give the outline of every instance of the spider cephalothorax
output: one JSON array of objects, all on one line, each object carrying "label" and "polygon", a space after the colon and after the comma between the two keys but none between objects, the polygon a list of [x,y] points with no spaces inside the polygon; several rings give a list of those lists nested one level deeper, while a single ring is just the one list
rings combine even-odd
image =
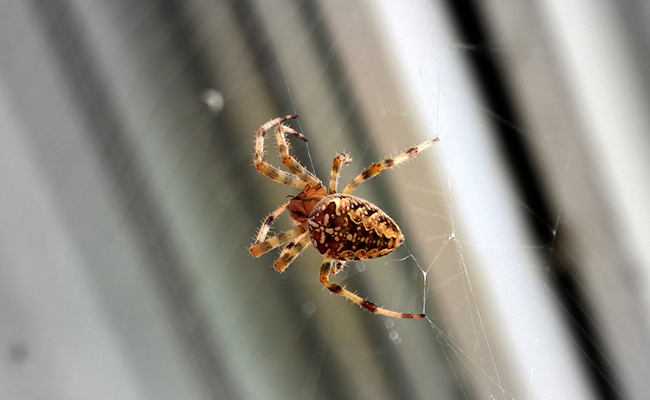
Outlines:
[{"label": "spider cephalothorax", "polygon": [[[290,154],[285,136],[288,132],[305,140],[304,135],[281,123],[298,116],[290,115],[268,121],[257,131],[255,151],[253,160],[256,168],[260,173],[277,182],[299,188],[303,191],[283,204],[265,219],[250,250],[252,256],[256,257],[284,244],[279,257],[274,264],[275,269],[282,272],[311,243],[324,257],[320,272],[320,282],[331,291],[341,295],[371,312],[401,318],[423,318],[425,314],[405,314],[383,309],[340,286],[329,281],[329,275],[338,273],[348,260],[362,260],[380,257],[390,253],[405,240],[398,226],[389,216],[374,204],[350,194],[359,184],[377,175],[382,171],[409,160],[439,140],[432,139],[408,150],[396,157],[373,164],[351,181],[341,193],[336,193],[340,166],[352,162],[348,154],[340,154],[334,158],[327,192],[320,180],[296,161]],[[283,164],[289,169],[290,173],[272,166],[263,160],[265,133],[274,126],[279,151]],[[270,238],[266,238],[275,219],[286,209],[298,226]]]}]

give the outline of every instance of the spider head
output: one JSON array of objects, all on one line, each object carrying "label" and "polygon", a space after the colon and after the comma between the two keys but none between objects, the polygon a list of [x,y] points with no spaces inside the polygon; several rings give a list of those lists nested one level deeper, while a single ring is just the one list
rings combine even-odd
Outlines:
[{"label": "spider head", "polygon": [[324,198],[327,194],[325,190],[322,186],[316,188],[310,187],[294,197],[289,204],[288,208],[291,218],[299,224],[307,228],[308,219],[317,203]]}]

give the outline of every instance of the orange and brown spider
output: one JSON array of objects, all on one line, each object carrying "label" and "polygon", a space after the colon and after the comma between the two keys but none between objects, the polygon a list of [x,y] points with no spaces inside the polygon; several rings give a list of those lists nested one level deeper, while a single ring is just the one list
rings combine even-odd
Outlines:
[{"label": "orange and brown spider", "polygon": [[[374,163],[350,182],[341,193],[336,193],[341,164],[349,164],[352,160],[348,154],[339,154],[334,158],[329,183],[329,191],[325,189],[321,181],[295,160],[289,153],[289,147],[285,136],[288,132],[306,141],[303,135],[281,122],[298,117],[290,115],[268,121],[257,131],[253,161],[257,170],[270,179],[283,184],[299,188],[303,191],[279,207],[263,221],[255,241],[249,249],[253,256],[257,257],[284,244],[279,257],[273,265],[276,270],[282,273],[311,243],[324,257],[320,270],[320,282],[332,292],[343,296],[370,312],[400,318],[423,318],[425,314],[405,314],[381,308],[338,285],[329,281],[329,275],[340,272],[346,261],[371,259],[383,256],[393,251],[405,240],[396,223],[384,212],[372,203],[349,194],[360,184],[377,175],[383,170],[404,163],[439,140],[429,140],[393,158]],[[290,173],[272,166],[263,160],[265,133],[274,126],[279,155]],[[266,238],[275,219],[286,209],[298,226],[270,238]]]}]

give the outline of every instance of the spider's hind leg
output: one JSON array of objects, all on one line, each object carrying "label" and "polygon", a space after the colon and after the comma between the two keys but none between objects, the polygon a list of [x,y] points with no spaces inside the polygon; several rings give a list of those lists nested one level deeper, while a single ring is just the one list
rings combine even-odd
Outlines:
[{"label": "spider's hind leg", "polygon": [[258,257],[286,243],[291,240],[294,240],[306,234],[305,230],[301,225],[290,230],[281,233],[277,235],[260,242],[256,242],[250,247],[249,251],[254,257]]},{"label": "spider's hind leg", "polygon": [[254,242],[249,249],[249,250],[254,257],[258,257],[263,254],[283,244],[301,234],[304,233],[304,229],[298,227],[270,238],[266,239],[272,225],[279,215],[286,210],[291,200],[289,200],[280,206],[266,217],[259,229],[258,233]]},{"label": "spider's hind leg", "polygon": [[311,240],[309,234],[306,232],[299,236],[288,243],[281,252],[279,257],[276,261],[273,266],[277,271],[282,272],[301,254],[303,250],[311,244]]},{"label": "spider's hind leg", "polygon": [[336,260],[332,260],[330,271],[330,275],[333,275],[337,274],[343,270],[345,266],[346,262],[347,261]]},{"label": "spider's hind leg", "polygon": [[366,300],[335,283],[329,281],[329,276],[333,267],[331,263],[336,261],[326,257],[323,261],[320,271],[320,281],[325,287],[334,293],[344,297],[363,308],[373,313],[399,318],[415,319],[420,318],[424,318],[425,314],[408,314],[396,312],[379,307],[375,304]]}]

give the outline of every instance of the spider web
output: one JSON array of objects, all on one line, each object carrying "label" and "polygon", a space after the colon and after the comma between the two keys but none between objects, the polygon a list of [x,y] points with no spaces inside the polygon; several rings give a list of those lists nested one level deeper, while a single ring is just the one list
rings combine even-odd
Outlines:
[{"label": "spider web", "polygon": [[[437,2],[192,0],[181,2],[156,0],[80,1],[20,4],[9,8],[4,38],[21,37],[25,46],[6,46],[11,55],[1,68],[0,88],[3,121],[17,122],[3,142],[33,169],[22,182],[3,175],[11,189],[4,195],[19,212],[1,214],[19,234],[3,234],[3,264],[14,266],[1,293],[9,302],[21,296],[20,306],[34,321],[9,324],[10,370],[19,378],[6,385],[24,398],[55,393],[68,398],[104,398],[425,399],[567,399],[598,398],[581,353],[587,351],[571,329],[575,320],[558,289],[557,259],[578,258],[561,239],[566,221],[560,206],[543,215],[535,199],[525,195],[494,131],[497,124],[509,125],[520,140],[532,146],[545,141],[496,108],[478,92],[466,56],[486,53],[506,63],[506,53],[531,52],[531,64],[549,76],[547,49],[498,43],[489,48],[469,45],[456,37],[445,7]],[[400,320],[373,315],[323,289],[317,277],[322,257],[310,247],[281,275],[271,268],[276,251],[254,260],[246,250],[264,217],[298,191],[266,180],[251,166],[254,132],[263,122],[288,113],[301,116],[290,124],[310,140],[306,143],[291,137],[291,153],[325,183],[335,154],[349,151],[354,161],[342,169],[339,190],[367,166],[436,136],[441,140],[413,160],[363,183],[353,194],[375,203],[399,223],[407,242],[386,258],[352,263],[331,279],[388,310],[427,314],[426,320]],[[17,243],[32,234],[21,226],[36,226],[58,239],[30,259]],[[560,161],[565,171],[582,170],[579,146],[567,139]],[[272,135],[267,135],[266,157],[272,165],[281,165]],[[597,369],[615,364],[596,341],[593,347],[604,355]],[[285,214],[274,226],[274,234],[292,227]],[[55,267],[45,281],[32,282],[50,263]],[[29,293],[47,293],[53,301],[34,300]],[[39,190],[13,198],[32,182]],[[13,154],[1,158],[11,172]],[[65,343],[65,351],[56,350],[52,343]],[[44,110],[36,118],[26,110]]]},{"label": "spider web", "polygon": [[[410,393],[415,397],[428,395],[497,398],[581,398],[590,393],[575,382],[583,379],[577,359],[570,352],[554,292],[549,290],[550,268],[560,215],[549,222],[541,221],[551,241],[540,244],[527,230],[524,215],[534,213],[518,195],[509,176],[502,171],[495,143],[476,133],[485,131],[486,120],[496,118],[470,92],[461,72],[464,66],[457,59],[460,47],[443,40],[427,49],[417,44],[417,37],[443,37],[444,22],[432,20],[396,5],[382,4],[374,10],[394,32],[386,32],[387,48],[378,48],[363,38],[376,27],[354,13],[350,16],[333,4],[313,11],[303,2],[291,14],[281,7],[262,7],[266,22],[284,21],[285,30],[273,38],[274,48],[290,102],[290,113],[302,114],[305,108],[315,121],[300,121],[300,130],[308,135],[312,148],[330,155],[349,148],[361,167],[435,135],[441,136],[441,144],[417,161],[365,184],[356,194],[368,199],[380,198],[381,206],[407,223],[407,245],[386,259],[352,264],[340,279],[386,308],[401,310],[420,301],[429,315],[429,336],[400,321],[386,321],[384,333],[397,347],[400,359],[390,359],[387,349],[374,356],[387,363],[401,363],[414,386]],[[328,20],[333,46],[322,50],[325,59],[304,54],[300,40],[292,47],[291,37],[300,33],[292,30],[291,18],[310,20],[307,30],[317,47],[324,42],[323,19]],[[327,176],[327,161],[308,148],[307,159],[319,177]],[[391,391],[379,383],[396,371],[380,373],[379,379],[369,381],[368,395],[385,395]],[[309,66],[317,73],[302,73],[285,60],[304,60],[302,56],[322,64]],[[351,350],[351,344],[335,346],[354,364],[360,360],[368,361],[368,356]],[[430,345],[432,333],[439,348],[431,349],[426,360],[413,355],[426,342]],[[398,64],[384,67],[375,52],[389,51]],[[405,78],[390,85],[391,67],[403,69]],[[454,385],[429,378],[430,387],[423,383],[429,376],[453,377]],[[355,164],[343,171],[342,183],[356,175]],[[407,100],[400,84],[419,89]],[[432,358],[443,356],[445,373],[440,373]],[[300,282],[310,282],[310,266],[301,270]],[[338,82],[337,91],[327,94],[329,79]],[[338,342],[351,322],[345,322],[345,329],[331,334]],[[362,341],[359,347],[376,352],[370,341]],[[553,357],[549,357],[549,348],[538,343],[553,343]],[[400,14],[404,23],[388,24]],[[365,377],[373,376],[372,368],[366,368]],[[566,354],[558,368],[558,354]],[[536,318],[531,318],[528,310],[535,310]],[[332,105],[315,107],[315,102]],[[300,261],[317,266],[317,261]],[[398,391],[403,395],[406,382]]]},{"label": "spider web", "polygon": [[[379,202],[406,222],[406,245],[390,257],[350,265],[341,279],[379,304],[391,309],[412,311],[412,306],[424,306],[429,316],[428,333],[403,321],[386,321],[382,331],[396,347],[376,353],[377,345],[363,340],[353,352],[352,344],[335,346],[353,363],[368,362],[367,350],[377,360],[402,364],[414,385],[410,392],[416,396],[452,396],[508,399],[538,397],[544,398],[581,397],[580,387],[570,394],[571,369],[557,369],[547,377],[555,362],[544,354],[547,349],[534,343],[542,336],[556,340],[564,335],[553,309],[542,305],[551,294],[547,290],[543,271],[547,270],[554,243],[536,244],[528,235],[518,212],[530,212],[498,165],[495,144],[474,133],[484,131],[480,125],[486,118],[478,100],[473,100],[458,72],[462,67],[454,58],[457,47],[441,41],[430,49],[411,45],[419,35],[439,38],[441,21],[433,22],[417,14],[384,4],[376,12],[409,21],[409,29],[398,23],[399,31],[385,33],[395,41],[386,49],[376,48],[363,39],[365,29],[373,29],[363,18],[348,17],[334,5],[323,7],[307,30],[313,33],[326,15],[332,22],[333,42],[344,41],[348,59],[338,61],[331,48],[329,62],[317,67],[325,72],[316,75],[321,77],[342,62],[349,66],[350,72],[339,78],[356,87],[324,96],[333,106],[315,112],[316,128],[308,128],[314,123],[302,122],[301,131],[307,133],[313,148],[331,155],[343,149],[354,148],[353,157],[359,161],[343,171],[342,182],[346,182],[363,167],[387,154],[394,155],[405,147],[436,135],[442,138],[438,146],[411,164],[389,172],[365,184],[356,194],[368,199],[380,198]],[[388,50],[413,81],[403,80],[395,83],[420,88],[411,103],[403,97],[403,89],[386,84],[392,71],[377,66],[374,51]],[[296,87],[308,88],[300,93],[292,92],[285,76],[299,74],[282,61],[281,69],[291,101],[291,112],[302,113],[298,104],[307,109],[324,78],[314,81],[308,73]],[[393,374],[384,371],[376,380],[369,378],[368,394],[384,396],[390,391],[379,383]],[[285,13],[271,6],[264,9],[270,21],[286,19]],[[289,52],[278,59],[300,59],[300,49],[279,49],[276,44],[275,52]],[[367,112],[367,134],[358,132],[363,128],[357,120],[362,112]],[[537,310],[539,324],[533,324],[525,311],[529,308]],[[515,364],[525,372],[512,373],[508,357],[519,358]],[[291,31],[276,37],[278,43],[290,43]],[[358,367],[353,372],[370,377],[373,369]],[[510,340],[525,350],[513,351],[503,347]],[[332,335],[338,342],[350,323],[346,321],[344,329]],[[391,350],[400,353],[400,359],[390,359],[387,355]],[[460,224],[456,217],[456,208],[463,210]],[[321,140],[311,130],[326,132]],[[543,387],[546,380],[554,380],[555,386]],[[495,313],[509,315],[510,321],[499,318]],[[308,282],[313,274],[307,273],[301,280]],[[431,362],[436,357],[444,359],[443,364]],[[556,226],[545,226],[554,236]],[[349,312],[337,306],[337,315]],[[430,376],[446,377],[447,381],[435,380]],[[317,175],[325,176],[326,170],[321,167]],[[345,103],[344,109],[336,109],[337,103]],[[512,334],[525,327],[529,332]],[[311,163],[315,150],[307,153]],[[427,357],[417,357],[417,348]],[[325,314],[320,305],[317,316]],[[556,384],[561,377],[567,384]],[[575,362],[568,356],[567,365]]]}]

